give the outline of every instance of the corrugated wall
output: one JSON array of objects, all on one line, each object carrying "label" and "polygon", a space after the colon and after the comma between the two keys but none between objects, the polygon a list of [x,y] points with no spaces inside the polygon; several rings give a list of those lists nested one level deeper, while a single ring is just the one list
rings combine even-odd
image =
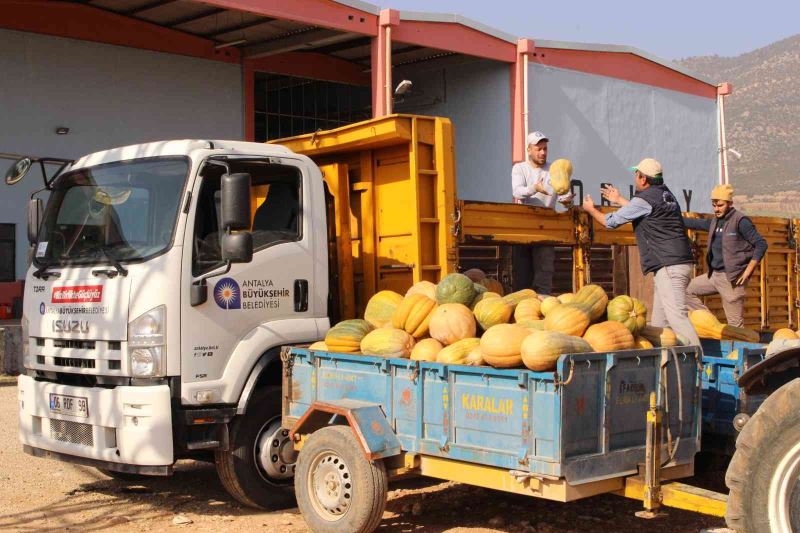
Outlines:
[{"label": "corrugated wall", "polygon": [[[0,29],[0,152],[71,158],[95,151],[122,145],[172,138],[221,138],[238,140],[243,138],[241,68],[236,65],[121,47]],[[26,203],[29,194],[42,183],[36,173],[15,187],[0,186],[0,223],[16,223],[16,277],[24,278],[27,244],[24,227]],[[70,128],[69,135],[56,135],[55,128],[62,126]],[[5,173],[9,160],[0,159],[0,172]]]},{"label": "corrugated wall", "polygon": [[685,209],[683,189],[692,193],[691,210],[699,212],[710,212],[709,195],[718,178],[717,159],[716,100],[621,80],[535,64],[529,66],[530,131],[541,130],[550,137],[549,160],[563,157],[571,159],[574,165],[574,178],[582,180],[588,193],[599,203],[600,183],[612,182],[627,196],[633,175],[626,169],[645,157],[656,157],[664,167],[666,181]]}]

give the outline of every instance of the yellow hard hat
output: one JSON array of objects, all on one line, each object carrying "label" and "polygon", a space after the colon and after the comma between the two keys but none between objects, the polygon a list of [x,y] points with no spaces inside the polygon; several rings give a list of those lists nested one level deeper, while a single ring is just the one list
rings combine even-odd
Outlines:
[{"label": "yellow hard hat", "polygon": [[711,194],[711,199],[714,200],[732,202],[733,200],[733,195],[734,191],[732,185],[728,184],[722,184],[714,187]]}]

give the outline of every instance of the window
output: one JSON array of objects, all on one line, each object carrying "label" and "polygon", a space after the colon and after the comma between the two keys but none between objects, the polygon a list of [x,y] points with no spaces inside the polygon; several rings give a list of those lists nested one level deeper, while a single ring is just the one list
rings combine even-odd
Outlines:
[{"label": "window", "polygon": [[320,129],[325,130],[371,118],[371,95],[369,87],[359,86],[294,77],[262,73],[257,73],[255,80],[255,140],[258,142],[314,132]]},{"label": "window", "polygon": [[16,257],[15,250],[15,224],[0,224],[0,282],[16,281],[15,264]]},{"label": "window", "polygon": [[[301,213],[301,174],[298,168],[255,161],[243,162],[230,162],[230,173],[248,172],[251,176],[251,228],[255,252],[276,244],[300,240],[302,234]],[[217,165],[206,165],[202,173],[203,181],[198,199],[195,223],[193,265],[193,275],[198,276],[222,265],[221,240],[220,183],[224,169]]]}]

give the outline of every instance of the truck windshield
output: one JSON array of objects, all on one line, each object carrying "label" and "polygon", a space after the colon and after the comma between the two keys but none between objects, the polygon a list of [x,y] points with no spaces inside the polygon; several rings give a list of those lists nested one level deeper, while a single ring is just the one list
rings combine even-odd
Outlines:
[{"label": "truck windshield", "polygon": [[84,264],[142,260],[164,251],[171,243],[178,210],[189,167],[188,159],[180,157],[165,157],[133,160],[90,167],[61,175],[55,182],[39,234],[34,260],[39,265]]}]

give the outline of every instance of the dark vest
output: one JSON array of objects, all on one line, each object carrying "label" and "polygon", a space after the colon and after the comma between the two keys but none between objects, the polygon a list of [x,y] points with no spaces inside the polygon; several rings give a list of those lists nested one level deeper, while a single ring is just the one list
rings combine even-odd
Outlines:
[{"label": "dark vest", "polygon": [[650,214],[633,222],[634,231],[639,251],[642,270],[644,274],[657,271],[663,267],[681,264],[693,263],[693,256],[690,243],[686,233],[679,204],[669,189],[664,185],[653,185],[642,191],[638,192],[635,196],[648,202],[651,206],[652,210]]},{"label": "dark vest", "polygon": [[[754,254],[754,247],[740,235],[738,229],[740,220],[747,217],[733,208],[723,222],[722,241],[722,252],[726,278],[733,283],[744,271]],[[711,258],[711,242],[715,237],[719,219],[714,218],[711,222],[709,230],[709,240],[706,261],[708,267],[709,277],[711,274],[710,262]]]}]

